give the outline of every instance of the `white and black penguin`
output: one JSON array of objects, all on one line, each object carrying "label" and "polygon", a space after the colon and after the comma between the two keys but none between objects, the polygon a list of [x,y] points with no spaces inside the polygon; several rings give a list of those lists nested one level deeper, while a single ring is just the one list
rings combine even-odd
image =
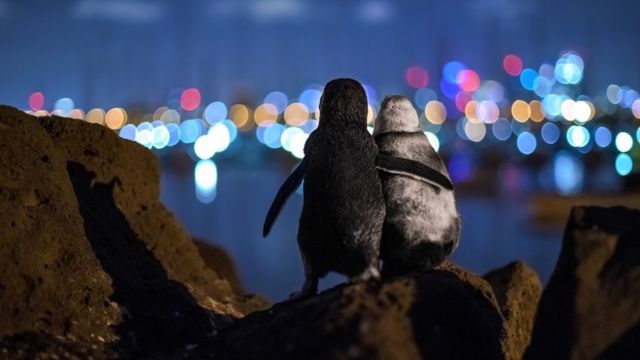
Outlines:
[{"label": "white and black penguin", "polygon": [[428,270],[439,264],[456,249],[459,242],[461,223],[455,203],[453,187],[445,165],[426,137],[420,126],[416,111],[409,100],[401,96],[388,96],[383,100],[380,111],[376,119],[373,135],[379,150],[378,163],[386,204],[386,215],[381,243],[381,254],[384,275],[393,275],[416,271]]},{"label": "white and black penguin", "polygon": [[321,98],[319,127],[309,136],[304,149],[305,157],[281,187],[269,210],[263,229],[263,235],[267,235],[281,208],[290,194],[299,186],[303,179],[303,207],[299,223],[298,242],[305,270],[305,282],[302,289],[291,297],[302,298],[317,293],[318,279],[330,272],[341,273],[353,279],[379,278],[379,249],[385,212],[385,203],[376,162],[378,149],[373,138],[366,129],[367,102],[364,90],[360,83],[351,79],[335,79],[326,84]]}]

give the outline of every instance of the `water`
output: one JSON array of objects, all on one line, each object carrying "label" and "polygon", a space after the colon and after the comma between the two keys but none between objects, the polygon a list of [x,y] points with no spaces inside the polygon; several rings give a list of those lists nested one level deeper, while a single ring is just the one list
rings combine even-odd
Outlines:
[{"label": "water", "polygon": [[[230,162],[219,165],[219,178],[217,196],[213,203],[205,206],[196,200],[192,174],[178,175],[164,171],[162,177],[161,199],[169,209],[177,215],[189,233],[198,238],[221,245],[230,253],[236,263],[242,282],[248,291],[262,294],[274,301],[284,300],[291,292],[298,290],[303,281],[303,270],[296,242],[297,225],[302,203],[301,195],[293,195],[282,211],[268,238],[263,239],[261,235],[263,220],[272,199],[287,174],[283,169],[273,166],[259,165],[242,167]],[[462,217],[463,230],[461,243],[452,258],[454,262],[477,273],[482,274],[515,260],[522,260],[537,270],[542,280],[546,281],[552,272],[560,249],[562,229],[558,227],[542,228],[530,223],[527,196],[481,196],[459,195],[457,201]],[[321,288],[327,288],[345,280],[342,276],[332,274],[321,281]]]}]

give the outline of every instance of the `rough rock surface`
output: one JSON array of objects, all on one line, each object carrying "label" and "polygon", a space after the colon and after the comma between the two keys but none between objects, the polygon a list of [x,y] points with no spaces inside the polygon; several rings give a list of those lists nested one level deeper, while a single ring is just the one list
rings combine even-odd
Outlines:
[{"label": "rough rock surface", "polygon": [[214,271],[219,276],[227,281],[235,292],[240,294],[244,292],[234,261],[224,249],[210,242],[204,240],[193,238],[193,241],[197,247],[200,254],[206,265]]},{"label": "rough rock surface", "polygon": [[370,282],[339,286],[302,302],[279,304],[269,310],[252,314],[227,327],[212,347],[204,348],[203,353],[213,357],[233,359],[259,358],[264,359],[415,359],[501,359],[505,358],[501,343],[504,333],[503,320],[488,283],[478,276],[448,264],[443,269],[377,282]]},{"label": "rough rock surface", "polygon": [[24,359],[43,358],[99,359],[117,356],[137,358],[316,359],[520,359],[526,346],[525,359],[633,359],[640,351],[640,211],[623,208],[575,207],[569,220],[556,269],[540,300],[540,282],[534,271],[518,262],[489,273],[483,278],[446,262],[435,270],[376,281],[341,285],[306,300],[269,306],[261,297],[243,295],[231,259],[220,249],[194,244],[173,215],[159,202],[159,172],[157,159],[147,150],[134,143],[119,139],[110,129],[56,116],[37,119],[12,108],[0,106],[0,358]]},{"label": "rough rock surface", "polygon": [[88,341],[113,340],[115,335],[109,325],[119,323],[122,315],[116,303],[110,301],[113,292],[111,277],[103,270],[86,237],[73,186],[67,174],[65,158],[45,131],[34,119],[14,109],[0,107],[0,336],[25,331],[38,331],[56,334],[68,334]]},{"label": "rough rock surface", "polygon": [[502,314],[505,319],[506,336],[503,343],[505,353],[510,355],[511,360],[521,359],[529,343],[537,309],[542,290],[540,279],[535,271],[522,262],[513,262],[501,268],[490,272],[483,277],[491,284]]},{"label": "rough rock surface", "polygon": [[606,208],[594,207],[577,207],[572,210],[565,232],[563,244],[555,270],[542,295],[530,346],[526,354],[525,359],[637,359],[640,349],[640,211],[621,207]]},{"label": "rough rock surface", "polygon": [[0,232],[0,310],[0,335],[38,333],[96,343],[119,341],[115,345],[133,355],[157,351],[164,353],[181,350],[183,345],[205,341],[233,317],[238,317],[267,305],[262,299],[240,295],[234,292],[228,282],[206,266],[194,244],[176,219],[159,201],[159,170],[157,158],[148,150],[134,143],[120,139],[114,132],[101,126],[59,117],[35,118],[13,108],[0,106]]}]

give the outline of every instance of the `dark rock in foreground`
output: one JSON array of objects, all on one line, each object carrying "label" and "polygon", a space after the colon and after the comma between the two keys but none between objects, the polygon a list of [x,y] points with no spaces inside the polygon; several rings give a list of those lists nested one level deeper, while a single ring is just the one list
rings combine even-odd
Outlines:
[{"label": "dark rock in foreground", "polygon": [[[489,283],[476,275],[451,265],[446,265],[439,269],[420,274],[415,274],[379,282],[371,282],[339,286],[310,299],[301,302],[278,304],[269,310],[252,314],[232,324],[218,337],[217,342],[202,354],[211,352],[213,358],[245,359],[252,358],[275,359],[415,359],[516,359],[522,356],[505,346],[508,342],[504,319]],[[534,303],[525,307],[535,311],[535,299],[531,298]],[[532,284],[540,283],[536,276]]]},{"label": "dark rock in foreground", "polygon": [[556,269],[540,300],[541,284],[535,272],[522,263],[513,263],[480,277],[448,263],[431,271],[377,281],[342,285],[303,301],[278,304],[266,311],[267,303],[258,296],[244,296],[231,260],[223,250],[193,242],[173,215],[159,202],[159,172],[157,159],[146,148],[121,139],[107,128],[57,116],[37,119],[12,108],[0,106],[0,358],[108,358],[116,356],[136,358],[309,359],[522,359],[546,359],[635,359],[640,351],[640,211],[617,207],[608,209],[592,207],[575,208],[570,217]]},{"label": "dark rock in foreground", "polygon": [[123,140],[107,128],[71,119],[56,117],[35,118],[13,108],[0,106],[0,298],[0,336],[13,335],[15,339],[29,339],[39,336],[64,340],[65,345],[74,341],[110,347],[124,354],[135,355],[155,353],[166,354],[183,350],[185,345],[206,341],[233,318],[266,306],[265,300],[236,293],[225,279],[206,266],[194,244],[176,219],[159,201],[159,161],[150,151],[135,143]]},{"label": "dark rock in foreground", "polygon": [[237,293],[242,293],[244,292],[234,261],[224,249],[204,240],[193,238],[194,243],[198,249],[199,253],[206,265],[210,268],[219,276],[227,281],[233,290]]},{"label": "dark rock in foreground", "polygon": [[542,285],[536,272],[521,262],[513,262],[502,268],[492,271],[483,277],[490,283],[505,320],[504,324],[507,335],[504,342],[505,353],[511,355],[511,359],[521,359],[529,343],[536,313],[542,290]]},{"label": "dark rock in foreground", "polygon": [[555,270],[542,296],[535,325],[531,344],[526,355],[526,359],[637,359],[640,353],[640,211],[621,207],[606,208],[594,207],[577,207],[572,210],[565,232],[563,244]]}]

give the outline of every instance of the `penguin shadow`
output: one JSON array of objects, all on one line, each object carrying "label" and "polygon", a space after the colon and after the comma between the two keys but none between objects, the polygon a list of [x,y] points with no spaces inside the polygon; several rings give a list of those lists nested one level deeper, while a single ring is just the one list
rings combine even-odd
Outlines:
[{"label": "penguin shadow", "polygon": [[84,230],[92,248],[103,269],[112,279],[113,292],[111,299],[120,305],[123,320],[114,328],[120,339],[113,347],[128,352],[133,356],[143,356],[150,353],[165,353],[183,348],[185,344],[193,344],[201,341],[214,330],[212,321],[216,315],[200,307],[183,284],[169,279],[165,270],[160,262],[132,229],[125,216],[114,202],[113,190],[115,186],[122,186],[116,177],[108,183],[94,183],[95,174],[87,169],[81,164],[69,161],[67,165],[67,171],[75,192],[79,206],[80,213],[84,221]]}]

